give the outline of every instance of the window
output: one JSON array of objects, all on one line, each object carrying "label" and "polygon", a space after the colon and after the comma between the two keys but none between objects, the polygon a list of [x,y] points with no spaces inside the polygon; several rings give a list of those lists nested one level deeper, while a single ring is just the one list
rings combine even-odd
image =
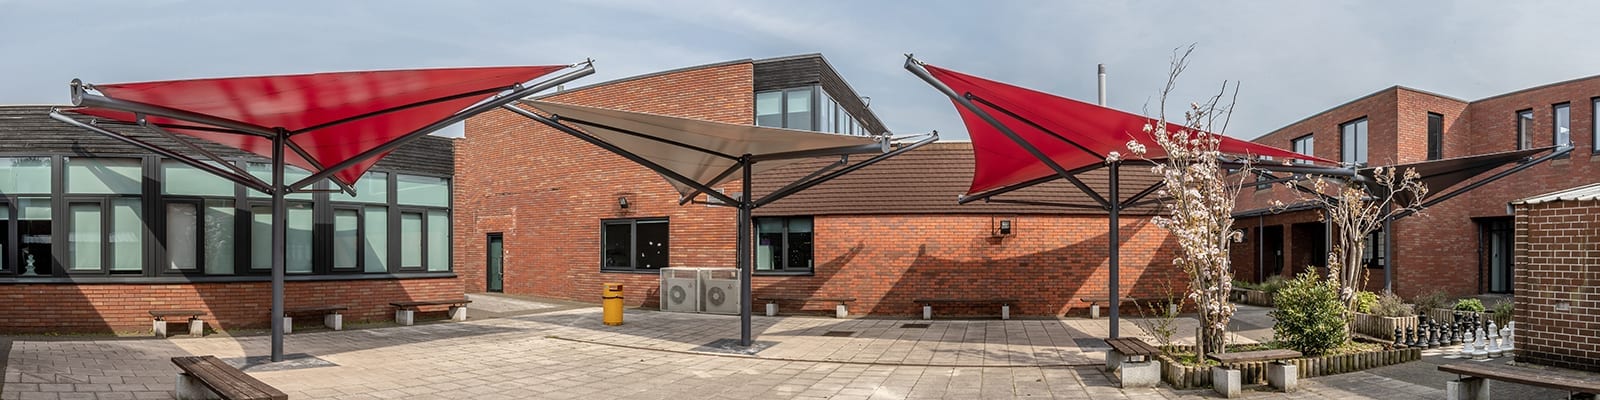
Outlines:
[{"label": "window", "polygon": [[1368,161],[1368,121],[1365,117],[1341,125],[1341,151],[1342,161],[1347,164],[1365,165]]},{"label": "window", "polygon": [[448,207],[450,203],[450,191],[448,182],[445,178],[423,176],[396,174],[396,196],[398,204],[440,207]]},{"label": "window", "polygon": [[760,92],[755,95],[755,119],[758,126],[842,133],[834,124],[834,120],[849,117],[839,113],[843,110],[817,86],[804,87]]},{"label": "window", "polygon": [[[1313,157],[1315,156],[1314,147],[1314,137],[1312,134],[1308,134],[1292,140],[1292,148],[1295,153]],[[1310,161],[1302,160],[1296,160],[1297,163],[1308,164]]]},{"label": "window", "polygon": [[1444,119],[1443,115],[1431,112],[1427,114],[1427,138],[1428,142],[1427,155],[1427,160],[1437,160],[1442,158],[1443,134],[1443,125]]},{"label": "window", "polygon": [[1567,146],[1571,145],[1570,103],[1560,103],[1552,106],[1553,124],[1552,130],[1553,146]]},{"label": "window", "polygon": [[1363,263],[1366,268],[1373,268],[1380,269],[1385,267],[1386,263],[1384,257],[1386,241],[1386,233],[1381,229],[1373,232],[1365,237],[1365,247],[1367,250],[1363,257]]},{"label": "window", "polygon": [[602,270],[618,271],[651,271],[668,266],[670,245],[669,240],[669,225],[667,219],[643,219],[639,220],[610,220],[602,222],[601,241]]},{"label": "window", "polygon": [[1520,150],[1532,148],[1530,133],[1533,121],[1533,110],[1523,110],[1517,112],[1516,132],[1517,136],[1517,140],[1516,149]]},{"label": "window", "polygon": [[1261,173],[1256,173],[1254,180],[1256,182],[1255,189],[1257,191],[1270,189],[1271,185],[1270,183],[1262,183],[1269,180],[1267,176]]},{"label": "window", "polygon": [[18,265],[22,268],[20,274],[26,276],[54,274],[53,261],[55,255],[52,250],[52,206],[50,198],[25,198],[18,198],[17,224],[19,252],[18,257]]},{"label": "window", "polygon": [[163,194],[176,195],[210,196],[231,197],[235,196],[235,184],[228,180],[177,161],[171,160],[163,160],[162,165]]},{"label": "window", "polygon": [[813,219],[809,217],[766,217],[756,218],[757,240],[754,272],[794,272],[809,273],[813,271]]},{"label": "window", "polygon": [[756,94],[755,98],[756,114],[756,125],[767,127],[783,127],[783,91],[770,91]]},{"label": "window", "polygon": [[1596,153],[1600,153],[1600,97],[1591,99],[1592,103],[1591,114],[1592,127],[1591,132],[1592,136],[1591,141],[1592,152]]},{"label": "window", "polygon": [[0,194],[11,194],[30,193],[47,194],[52,192],[51,157],[22,157],[20,158],[0,158]]},{"label": "window", "polygon": [[168,268],[181,271],[193,271],[199,269],[200,263],[200,206],[194,202],[168,201],[166,205],[166,237],[165,244]]},{"label": "window", "polygon": [[[312,233],[313,221],[311,204],[298,202],[287,202],[287,216],[285,250],[285,272],[290,273],[312,273],[312,250],[313,246]],[[251,269],[270,270],[272,266],[271,260],[272,228],[272,207],[264,205],[260,205],[250,208],[253,219],[251,235]]]},{"label": "window", "polygon": [[333,212],[332,263],[331,268],[335,270],[352,270],[360,267],[360,259],[362,255],[361,244],[361,208],[335,208]]},{"label": "window", "polygon": [[362,258],[363,272],[370,273],[381,273],[388,272],[389,247],[388,242],[389,235],[388,230],[388,208],[380,206],[369,206],[364,209],[365,223],[363,227],[362,237],[364,248],[364,257]]}]

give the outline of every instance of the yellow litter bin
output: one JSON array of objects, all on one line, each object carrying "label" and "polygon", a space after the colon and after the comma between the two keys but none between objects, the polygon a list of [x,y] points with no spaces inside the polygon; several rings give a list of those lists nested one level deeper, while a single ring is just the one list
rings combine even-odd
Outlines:
[{"label": "yellow litter bin", "polygon": [[603,313],[603,324],[608,325],[615,326],[623,324],[623,285],[619,283],[604,283],[602,299]]}]

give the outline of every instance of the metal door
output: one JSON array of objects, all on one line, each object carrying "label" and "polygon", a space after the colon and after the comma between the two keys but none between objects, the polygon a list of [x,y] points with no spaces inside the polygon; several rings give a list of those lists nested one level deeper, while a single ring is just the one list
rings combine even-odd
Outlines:
[{"label": "metal door", "polygon": [[488,235],[488,240],[486,248],[487,258],[486,268],[487,282],[486,290],[490,292],[503,292],[503,239],[501,234],[494,233]]}]

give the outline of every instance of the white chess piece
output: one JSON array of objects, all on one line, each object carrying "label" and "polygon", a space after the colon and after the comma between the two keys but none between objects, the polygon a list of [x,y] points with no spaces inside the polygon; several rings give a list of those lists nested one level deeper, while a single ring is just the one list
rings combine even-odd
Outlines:
[{"label": "white chess piece", "polygon": [[1474,335],[1475,339],[1473,355],[1473,359],[1486,359],[1488,355],[1485,340],[1486,334],[1481,326],[1479,327]]},{"label": "white chess piece", "polygon": [[1506,326],[1501,328],[1502,351],[1508,354],[1514,350],[1513,339],[1513,335],[1510,322]]},{"label": "white chess piece", "polygon": [[1464,333],[1464,339],[1460,353],[1458,354],[1460,358],[1471,358],[1473,354],[1474,339],[1473,333],[1469,331]]},{"label": "white chess piece", "polygon": [[1488,333],[1490,338],[1498,338],[1499,336],[1498,328],[1494,321],[1490,320],[1488,324]]},{"label": "white chess piece", "polygon": [[1488,348],[1487,352],[1489,358],[1498,358],[1502,356],[1502,350],[1499,345],[1500,340],[1501,338],[1497,336],[1491,335],[1488,342]]}]

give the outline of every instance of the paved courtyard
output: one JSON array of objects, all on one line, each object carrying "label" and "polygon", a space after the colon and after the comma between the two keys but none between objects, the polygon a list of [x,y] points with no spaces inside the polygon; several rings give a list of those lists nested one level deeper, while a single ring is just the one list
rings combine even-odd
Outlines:
[{"label": "paved courtyard", "polygon": [[[211,353],[297,398],[652,399],[713,398],[899,399],[1050,398],[1088,399],[1216,397],[1209,390],[1119,389],[1100,368],[1107,320],[938,320],[840,319],[809,317],[756,317],[757,352],[718,345],[717,340],[738,338],[738,317],[629,310],[623,327],[602,326],[599,307],[474,295],[475,304],[485,304],[467,323],[436,322],[412,326],[293,333],[285,338],[291,362],[268,364],[258,357],[268,352],[267,336],[103,340],[28,338],[11,340],[6,365],[2,399],[170,399],[177,371],[169,357]],[[1448,376],[1432,370],[1444,358],[1430,356],[1422,362],[1302,381],[1301,390],[1293,394],[1250,392],[1251,398],[1338,398],[1439,399]],[[1264,309],[1244,308],[1236,325],[1240,341],[1263,340]],[[1559,398],[1565,395],[1500,384],[1496,391],[1527,398]],[[1125,321],[1124,334],[1143,334],[1133,323]]]}]

